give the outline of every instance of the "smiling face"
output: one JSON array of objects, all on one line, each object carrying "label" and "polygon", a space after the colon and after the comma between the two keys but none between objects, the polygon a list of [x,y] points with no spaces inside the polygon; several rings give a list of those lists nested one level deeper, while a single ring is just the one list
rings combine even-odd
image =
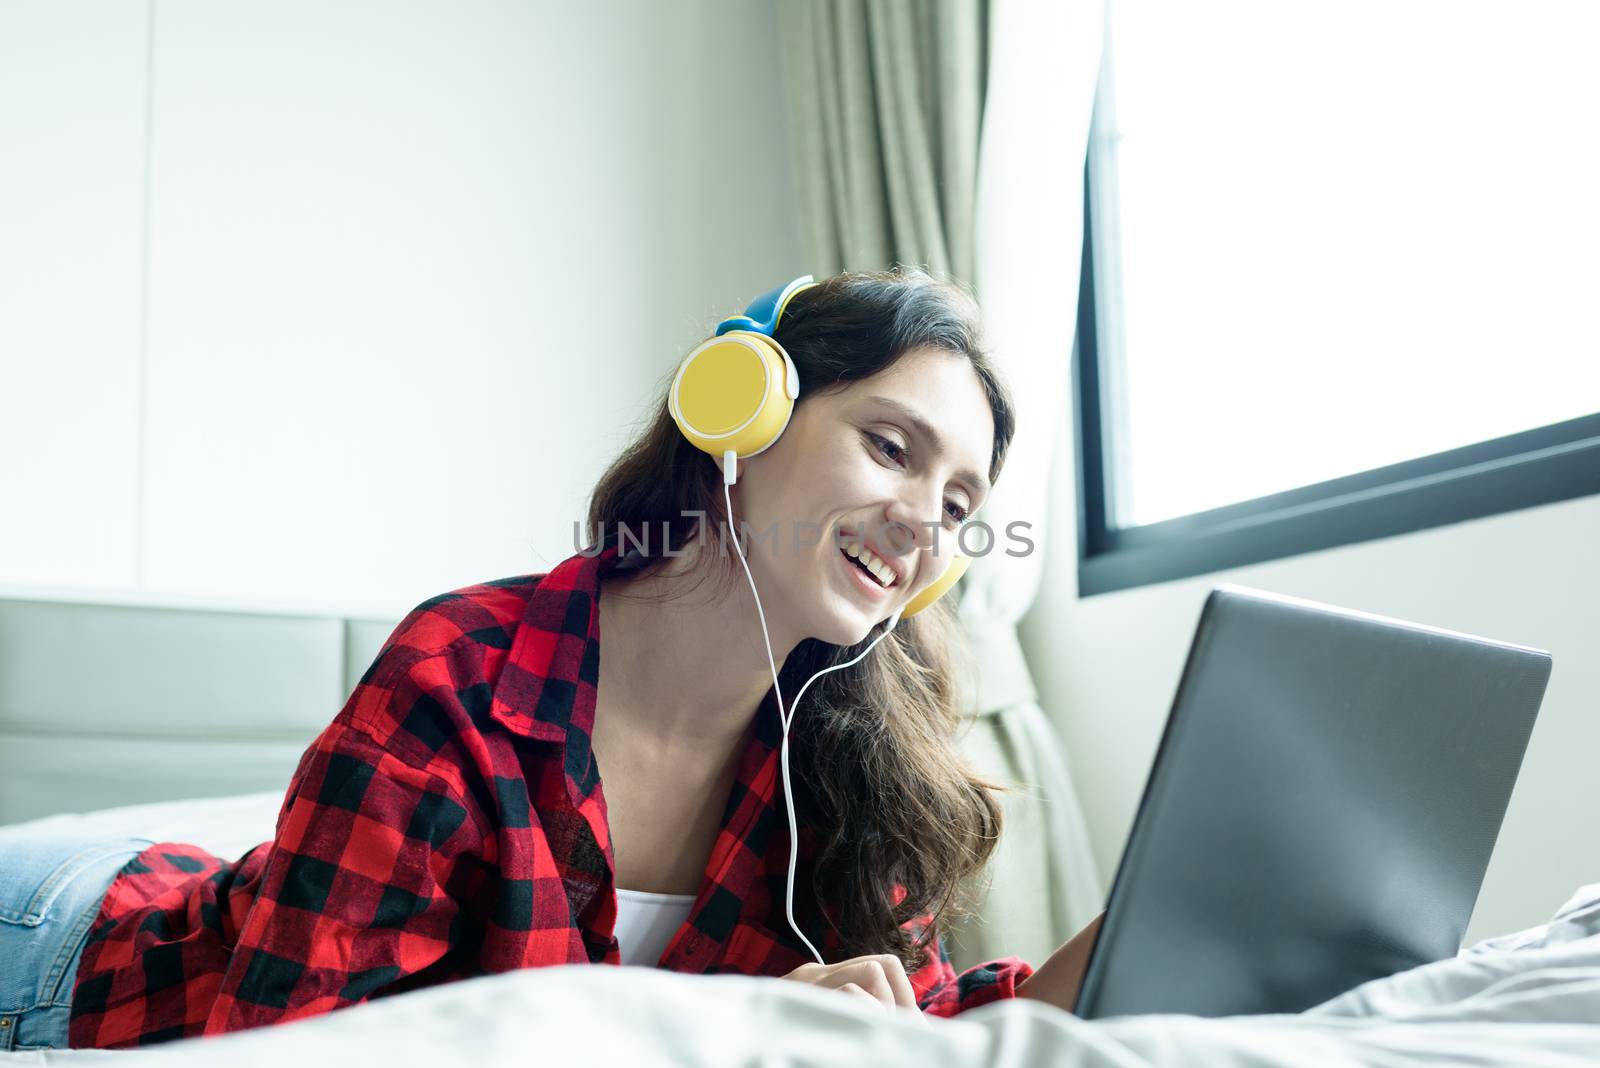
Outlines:
[{"label": "smiling face", "polygon": [[[833,392],[802,398],[780,439],[766,451],[741,462],[734,506],[751,533],[746,552],[770,624],[782,626],[796,641],[811,636],[836,645],[854,644],[938,577],[956,552],[959,523],[984,503],[994,436],[993,414],[977,374],[965,357],[930,348],[911,351],[883,371]],[[859,535],[877,558],[872,569],[892,579],[888,587],[864,572],[840,546],[861,544],[842,535]]]}]

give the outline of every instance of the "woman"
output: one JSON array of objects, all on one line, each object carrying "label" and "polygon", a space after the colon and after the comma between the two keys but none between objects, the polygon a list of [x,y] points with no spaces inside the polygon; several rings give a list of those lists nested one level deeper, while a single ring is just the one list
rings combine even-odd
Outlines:
[{"label": "woman", "polygon": [[[47,884],[65,887],[30,933],[0,924],[0,1006],[17,1045],[125,1047],[288,1020],[453,979],[555,963],[647,964],[678,970],[779,976],[941,1016],[1021,993],[1068,1006],[1091,930],[1068,943],[1038,973],[1014,956],[956,974],[937,935],[963,880],[983,867],[1001,828],[992,786],[969,772],[952,747],[957,718],[948,651],[955,633],[949,602],[881,628],[945,570],[961,523],[982,505],[1012,438],[1012,405],[981,349],[976,305],[959,289],[909,270],[839,276],[793,294],[772,333],[799,371],[800,397],[778,439],[758,454],[737,460],[736,485],[680,432],[666,406],[596,486],[588,520],[597,542],[544,573],[490,581],[425,600],[400,623],[339,714],[305,753],[288,789],[273,838],[230,864],[188,844],[98,843],[99,866],[64,863],[83,844],[38,844],[0,887],[0,911]],[[734,529],[755,532],[744,548],[707,535],[706,517],[725,524],[730,500]],[[793,728],[794,776],[789,778],[778,692]],[[792,808],[779,794],[780,769],[794,792]],[[849,535],[870,554],[840,551]]]}]

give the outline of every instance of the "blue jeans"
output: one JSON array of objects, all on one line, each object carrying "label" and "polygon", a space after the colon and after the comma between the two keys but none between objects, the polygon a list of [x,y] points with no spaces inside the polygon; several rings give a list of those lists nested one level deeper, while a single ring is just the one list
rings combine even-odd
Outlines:
[{"label": "blue jeans", "polygon": [[67,1047],[72,993],[85,941],[107,890],[122,867],[152,841],[144,838],[71,835],[30,831],[24,826],[0,828],[0,1051]]}]

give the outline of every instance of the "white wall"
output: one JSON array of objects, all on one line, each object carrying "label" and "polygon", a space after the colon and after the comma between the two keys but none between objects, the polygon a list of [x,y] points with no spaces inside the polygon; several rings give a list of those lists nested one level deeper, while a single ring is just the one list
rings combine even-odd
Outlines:
[{"label": "white wall", "polygon": [[776,69],[776,4],[732,1],[385,3],[5,0],[0,6],[0,450],[0,585],[6,592],[101,593],[397,614],[437,591],[537,570],[567,555],[590,488],[681,353],[760,291],[807,269],[791,212],[791,166]]},{"label": "white wall", "polygon": [[1600,790],[1600,554],[1600,497],[1594,496],[1197,577],[1077,599],[1073,434],[1063,427],[1056,456],[1043,588],[1021,632],[1045,704],[1064,738],[1105,889],[1113,878],[1206,595],[1217,581],[1240,584],[1550,650],[1554,659],[1551,680],[1467,936],[1468,941],[1541,923],[1581,884],[1600,881]]}]

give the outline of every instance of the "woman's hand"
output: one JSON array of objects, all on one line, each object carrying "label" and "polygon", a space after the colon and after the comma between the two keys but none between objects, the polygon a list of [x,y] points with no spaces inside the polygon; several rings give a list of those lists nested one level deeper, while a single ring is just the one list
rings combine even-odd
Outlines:
[{"label": "woman's hand", "polygon": [[1104,910],[1094,920],[1060,947],[1044,964],[1016,988],[1017,997],[1028,997],[1048,1002],[1068,1012],[1073,1012],[1089,958],[1105,916]]},{"label": "woman's hand", "polygon": [[833,965],[810,963],[802,965],[781,978],[809,983],[863,997],[889,1010],[900,1007],[918,1010],[914,990],[899,958],[891,954],[875,954],[853,958]]}]

